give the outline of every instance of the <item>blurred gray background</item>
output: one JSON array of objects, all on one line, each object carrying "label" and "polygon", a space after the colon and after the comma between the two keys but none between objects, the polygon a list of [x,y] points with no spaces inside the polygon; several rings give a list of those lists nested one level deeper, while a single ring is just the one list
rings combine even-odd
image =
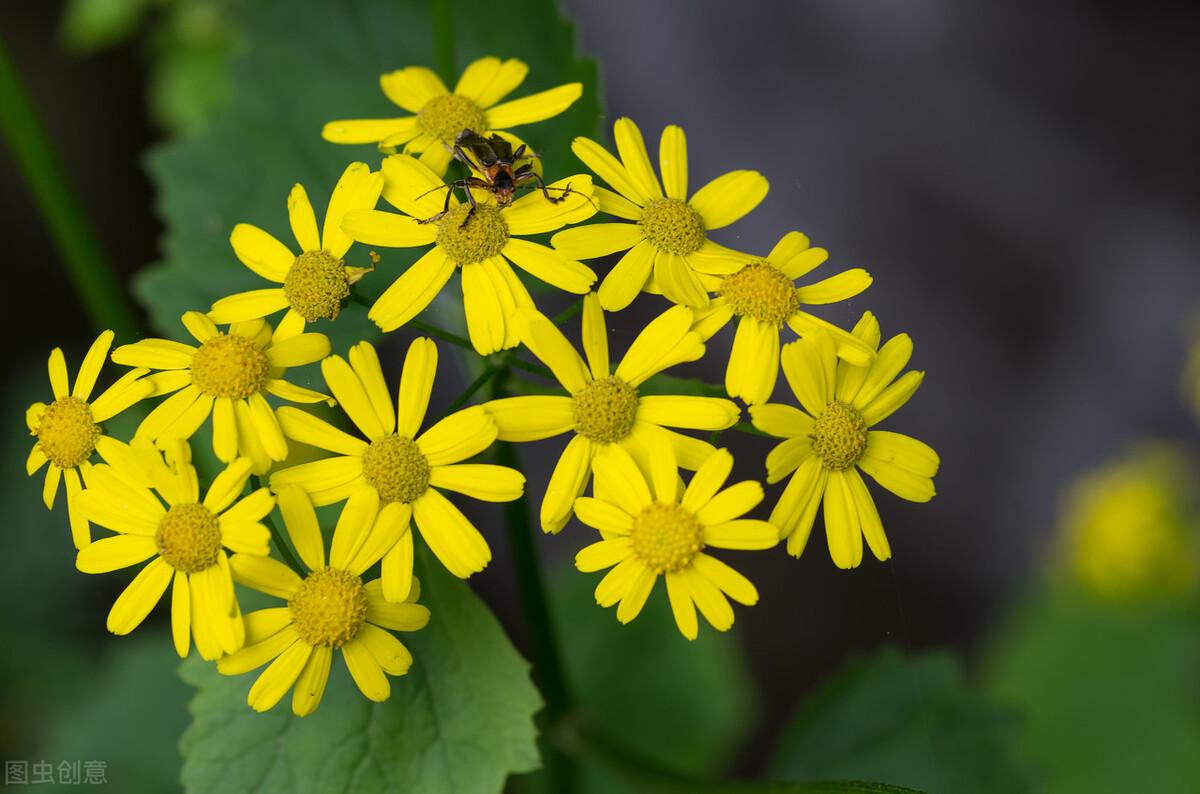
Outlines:
[{"label": "blurred gray background", "polygon": [[[1180,399],[1179,378],[1200,286],[1198,139],[1200,135],[1200,18],[1193,3],[965,2],[958,0],[771,2],[566,0],[587,52],[602,61],[608,126],[622,114],[638,119],[654,154],[662,125],[680,123],[689,135],[692,190],[730,168],[758,168],[771,178],[771,194],[756,212],[724,233],[725,243],[765,254],[783,232],[798,228],[832,253],[826,271],[865,266],[877,279],[868,293],[823,315],[848,326],[867,307],[879,316],[886,336],[906,330],[917,342],[913,365],[928,372],[922,391],[887,426],[930,442],[943,456],[936,499],[914,506],[875,490],[896,559],[848,573],[834,570],[819,535],[799,562],[781,554],[727,555],[760,586],[761,605],[738,611],[737,628],[764,696],[759,738],[765,740],[813,683],[852,653],[892,641],[912,649],[945,644],[970,653],[1050,552],[1058,495],[1064,484],[1141,436],[1194,435],[1192,418]],[[144,108],[145,64],[132,44],[81,60],[62,55],[54,42],[58,3],[0,4],[0,28],[109,252],[127,277],[155,258],[158,223],[139,157],[157,136]],[[9,275],[3,318],[8,386],[60,343],[77,362],[91,333],[6,151],[0,155],[0,227]],[[473,583],[523,643],[507,551],[498,543],[496,564]],[[758,461],[766,449],[758,440],[727,436],[736,454]],[[726,331],[703,371],[717,381],[732,332]],[[543,548],[551,558],[568,558],[581,544],[552,539]],[[82,584],[105,605],[117,583]],[[26,433],[18,414],[10,414],[5,435]],[[23,477],[17,460],[9,460],[5,477]],[[102,620],[92,615],[84,630],[102,633]]]}]

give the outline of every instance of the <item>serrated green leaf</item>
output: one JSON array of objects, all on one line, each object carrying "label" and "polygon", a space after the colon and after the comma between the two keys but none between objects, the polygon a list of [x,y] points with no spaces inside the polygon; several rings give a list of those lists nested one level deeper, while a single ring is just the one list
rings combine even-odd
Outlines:
[{"label": "serrated green leaf", "polygon": [[[285,241],[292,239],[286,212],[286,194],[296,181],[305,185],[320,218],[336,178],[350,161],[362,160],[377,168],[380,156],[373,146],[344,146],[323,142],[319,133],[324,122],[338,118],[391,117],[399,112],[379,91],[379,74],[411,64],[434,64],[429,3],[418,0],[348,0],[333,9],[325,3],[263,0],[235,8],[235,22],[242,30],[245,53],[233,67],[230,96],[215,120],[199,134],[158,147],[149,157],[149,169],[159,191],[158,209],[167,229],[162,245],[164,261],[142,273],[134,287],[156,328],[177,335],[179,315],[189,309],[206,309],[213,301],[234,292],[264,287],[264,282],[236,261],[227,239],[236,222],[255,223]],[[577,57],[573,27],[561,18],[552,0],[515,0],[489,12],[481,25],[478,8],[456,2],[454,26],[458,69],[482,55],[519,56],[531,65],[521,95],[577,79],[585,83],[584,97],[562,116],[518,130],[558,173],[579,168],[568,147],[574,135],[593,134],[599,115],[594,62]],[[314,329],[329,334],[338,352],[357,339],[373,340],[379,335],[361,306],[349,305],[335,323],[319,322]],[[378,295],[415,259],[417,251],[382,249],[381,269],[359,283],[364,295]],[[436,303],[431,318],[444,327],[462,327],[461,309],[440,312]],[[356,245],[346,262],[366,265],[367,251]]]},{"label": "serrated green leaf", "polygon": [[965,686],[958,661],[948,654],[926,654],[909,658],[891,649],[871,658],[856,660],[824,684],[803,706],[783,732],[770,767],[771,778],[783,780],[857,779],[880,780],[933,792],[972,792],[976,794],[1015,794],[1032,790],[1031,775],[1017,759],[1014,747],[1017,725],[1016,716]]},{"label": "serrated green leaf", "polygon": [[181,670],[186,681],[199,689],[190,706],[194,720],[180,744],[184,759],[182,778],[187,792],[318,794],[331,791],[378,792],[499,792],[510,773],[528,772],[539,765],[533,718],[542,701],[529,679],[529,666],[514,650],[496,620],[463,582],[421,559],[422,601],[432,612],[431,623],[421,631],[402,636],[416,659],[408,675],[392,679],[392,698],[381,704],[370,703],[355,689],[338,655],[321,707],[306,719],[292,716],[289,697],[269,712],[257,714],[246,705],[246,696],[256,674],[230,678],[219,675],[211,664],[190,660]]},{"label": "serrated green leaf", "polygon": [[987,685],[996,697],[1019,707],[1025,718],[1021,746],[1043,774],[1047,792],[1054,794],[1088,794],[1141,791],[1168,794],[1200,791],[1200,689],[1196,686],[1200,660],[1200,625],[1192,605],[1164,601],[1106,605],[1068,591],[1042,594],[1021,609],[993,645]]}]

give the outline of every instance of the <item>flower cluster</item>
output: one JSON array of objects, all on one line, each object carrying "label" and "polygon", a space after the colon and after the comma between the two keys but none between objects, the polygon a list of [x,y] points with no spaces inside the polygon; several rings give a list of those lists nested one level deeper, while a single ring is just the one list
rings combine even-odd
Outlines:
[{"label": "flower cluster", "polygon": [[[30,475],[46,464],[45,503],[51,507],[62,479],[79,571],[97,573],[142,566],[108,613],[108,630],[122,635],[139,626],[170,586],[173,642],[181,657],[192,647],[230,676],[266,666],[249,693],[250,707],[272,708],[290,689],[297,716],[318,708],[336,649],[365,697],[383,701],[414,658],[393,632],[416,632],[432,619],[414,574],[417,536],[448,572],[463,579],[486,568],[493,555],[488,540],[458,506],[465,500],[504,502],[522,498],[527,478],[515,469],[485,461],[492,444],[566,437],[548,482],[539,487],[542,530],[558,534],[574,516],[600,534],[574,560],[584,573],[607,569],[594,594],[622,623],[636,618],[661,575],[680,633],[697,637],[697,611],[719,631],[734,623],[731,602],[755,604],[756,587],[712,552],[785,547],[799,557],[821,511],[829,552],[838,568],[859,566],[865,545],[882,561],[892,552],[863,473],[904,500],[928,501],[940,459],[929,446],[878,426],[913,395],[924,373],[905,370],[913,345],[904,333],[881,343],[880,325],[869,311],[847,332],[809,310],[858,295],[873,279],[859,267],[810,281],[829,254],[793,230],[763,256],[732,250],[711,237],[752,211],[768,194],[768,181],[756,171],[734,170],[689,193],[687,138],[675,125],[662,131],[656,172],[639,128],[627,117],[614,123],[615,153],[585,137],[570,146],[591,172],[543,180],[553,169],[506,129],[556,116],[581,96],[578,83],[504,102],[528,71],[521,61],[484,58],[470,64],[451,93],[429,69],[409,66],[380,78],[385,95],[412,115],[389,119],[332,121],[322,131],[329,142],[379,144],[381,165],[352,162],[332,189],[321,226],[303,185],[294,186],[285,201],[295,249],[250,223],[236,224],[229,239],[236,259],[273,286],[231,295],[180,319],[195,344],[149,337],[111,350],[113,333],[100,334],[71,387],[61,350],[50,355],[51,402],[29,408]],[[384,333],[414,325],[483,357],[483,373],[461,398],[444,406],[433,398],[440,350],[430,337],[411,342],[397,379],[367,340],[337,352],[322,331],[353,300],[370,304],[368,316]],[[734,428],[783,439],[765,458],[766,483],[788,479],[766,520],[746,517],[766,496],[756,480],[728,483],[735,459],[717,444],[722,431]],[[693,394],[660,373],[705,357],[707,342],[737,320],[722,390]],[[619,356],[609,355],[609,323],[644,291],[669,303]],[[529,280],[579,296],[580,348],[537,307]],[[468,340],[415,321],[457,275]],[[355,244],[417,250],[417,258],[371,301],[358,285],[385,278],[376,253],[348,260]],[[531,391],[466,404],[488,378],[517,366],[553,379]],[[128,441],[111,436],[103,423],[144,400],[156,400]],[[276,597],[286,604],[242,615],[234,584]],[[193,442],[206,427],[219,472],[193,461]],[[129,369],[97,397],[91,397],[106,359]],[[316,363],[324,390],[300,387],[288,373]],[[316,509],[339,506],[328,547]],[[586,261],[620,254],[601,279]],[[781,369],[791,394],[771,403]],[[91,523],[111,532],[93,541]],[[454,162],[464,175],[444,181]],[[613,221],[583,224],[599,212]]]}]

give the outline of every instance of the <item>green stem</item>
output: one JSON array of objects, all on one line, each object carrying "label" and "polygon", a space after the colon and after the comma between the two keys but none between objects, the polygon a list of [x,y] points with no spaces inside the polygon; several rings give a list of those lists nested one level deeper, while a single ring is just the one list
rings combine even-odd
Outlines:
[{"label": "green stem", "polygon": [[469,350],[474,351],[474,347],[470,340],[466,338],[417,319],[412,319],[406,324],[407,326],[436,338]]},{"label": "green stem", "polygon": [[108,263],[30,101],[29,97],[4,47],[0,41],[0,127],[62,259],[89,318],[98,329],[112,329],[119,339],[135,340],[138,336],[139,320],[115,273]]},{"label": "green stem", "polygon": [[583,304],[583,299],[581,298],[559,313],[552,319],[554,325],[559,326],[565,321],[574,317],[582,310]]},{"label": "green stem", "polygon": [[[526,494],[519,499],[508,503],[503,507],[512,550],[521,605],[531,636],[534,672],[545,701],[545,708],[541,715],[543,733],[549,740],[546,746],[545,769],[552,792],[570,792],[576,788],[574,767],[569,757],[559,749],[553,738],[570,709],[570,698],[565,668],[560,655],[556,629],[549,608],[534,532],[534,525]],[[496,445],[496,460],[501,465],[519,469],[514,445],[505,441]],[[507,368],[502,368],[492,382],[492,398],[497,399],[507,396]]]},{"label": "green stem", "polygon": [[493,378],[501,372],[503,368],[491,365],[487,365],[477,378],[469,384],[466,388],[442,413],[442,417],[449,415],[461,407],[476,393]]},{"label": "green stem", "polygon": [[[269,514],[263,520],[269,531],[273,541],[285,563],[291,568],[303,579],[307,574],[307,570],[301,562]],[[257,490],[265,487],[259,475],[251,475],[252,489]]]},{"label": "green stem", "polygon": [[448,87],[455,85],[457,78],[454,53],[454,35],[453,0],[433,0],[433,30],[435,59],[436,69]]}]

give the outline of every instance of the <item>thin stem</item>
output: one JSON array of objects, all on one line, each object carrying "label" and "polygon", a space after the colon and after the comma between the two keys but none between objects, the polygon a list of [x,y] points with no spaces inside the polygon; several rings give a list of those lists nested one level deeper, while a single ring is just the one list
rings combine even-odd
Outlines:
[{"label": "thin stem", "polygon": [[[521,606],[531,634],[534,669],[546,706],[541,716],[545,736],[554,733],[570,709],[570,697],[564,665],[560,655],[556,629],[550,613],[535,540],[533,521],[526,494],[519,499],[506,503],[504,513],[516,569]],[[546,771],[552,792],[568,792],[575,789],[574,769],[571,761],[554,743],[546,745]],[[503,441],[496,446],[496,459],[500,465],[518,468],[514,445]],[[492,398],[497,399],[507,396],[507,369],[502,368],[492,382]]]},{"label": "thin stem", "polygon": [[433,0],[433,31],[436,68],[446,85],[453,86],[456,81],[454,50],[454,33],[453,4],[452,0]]},{"label": "thin stem", "polygon": [[80,300],[93,324],[101,329],[112,329],[119,338],[134,340],[138,334],[139,321],[101,247],[69,182],[2,42],[0,42],[0,127],[63,261]]},{"label": "thin stem", "polygon": [[556,315],[552,320],[553,324],[557,326],[579,314],[583,306],[583,299],[581,298]]},{"label": "thin stem", "polygon": [[513,355],[509,355],[505,363],[508,366],[525,371],[530,373],[537,374],[550,379],[555,379],[553,372],[546,367],[536,363],[528,362]]},{"label": "thin stem", "polygon": [[[273,541],[285,563],[291,568],[302,578],[307,575],[307,571],[269,514],[262,519],[269,531]],[[251,475],[252,489],[257,490],[264,487],[262,480],[258,475]]]},{"label": "thin stem", "polygon": [[407,326],[447,342],[469,350],[474,351],[474,347],[470,340],[466,338],[436,326],[417,319],[412,319],[407,324]]},{"label": "thin stem", "polygon": [[488,365],[466,388],[442,413],[443,417],[452,413],[464,405],[475,394],[493,378],[501,372],[503,368],[492,365]]}]

